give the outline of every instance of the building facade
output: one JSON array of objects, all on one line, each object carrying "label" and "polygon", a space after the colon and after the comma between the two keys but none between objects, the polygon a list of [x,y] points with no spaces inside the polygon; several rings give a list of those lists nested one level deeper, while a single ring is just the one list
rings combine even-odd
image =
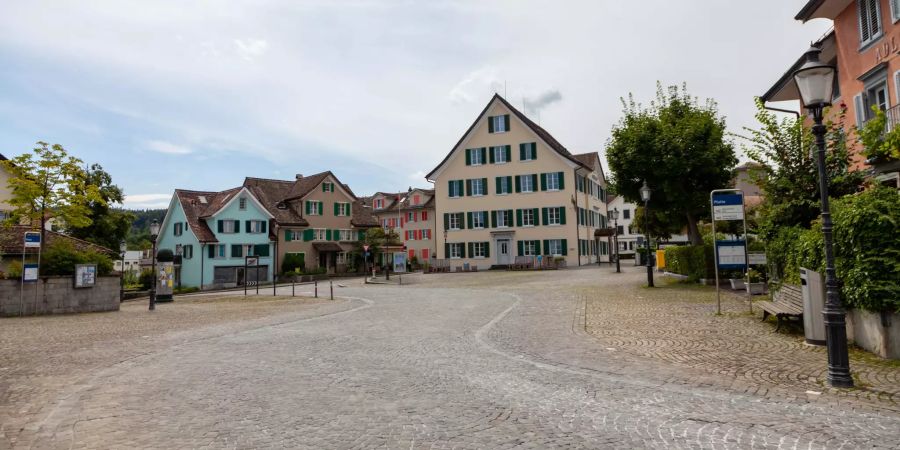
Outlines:
[{"label": "building facade", "polygon": [[[844,128],[860,127],[874,117],[873,107],[886,111],[889,130],[900,123],[900,22],[900,0],[809,0],[794,18],[804,22],[816,19],[824,19],[833,22],[833,29],[814,44],[822,50],[820,59],[837,67],[833,100],[832,118],[836,118],[840,113],[845,113]],[[761,97],[765,102],[798,101],[801,98],[791,75],[805,62],[802,55]],[[878,161],[867,161],[859,143],[852,142],[853,169],[867,169]],[[880,179],[897,183],[897,173],[894,169],[892,174],[876,174]]]},{"label": "building facade", "polygon": [[406,193],[389,193],[379,192],[366,199],[366,204],[370,209],[377,222],[386,230],[392,230],[397,233],[407,253],[408,262],[414,261],[423,264],[436,257],[437,249],[437,242],[434,237],[436,224],[435,215],[435,193],[434,189],[410,188]]},{"label": "building facade", "polygon": [[435,185],[435,215],[438,226],[435,235],[439,257],[453,260],[453,266],[466,264],[483,269],[514,264],[516,256],[544,256],[564,259],[571,266],[608,260],[608,240],[594,238],[596,230],[606,228],[606,181],[596,153],[573,155],[546,131],[517,110],[499,95],[495,95],[442,162],[425,177]]},{"label": "building facade", "polygon": [[[609,196],[608,207],[609,211],[617,210],[619,215],[618,220],[610,223],[615,229],[617,234],[615,239],[618,243],[618,253],[621,259],[627,259],[634,258],[637,249],[645,245],[645,234],[634,222],[638,213],[638,204],[628,202],[621,196],[616,195],[614,196]],[[686,233],[672,234],[668,239],[659,240],[660,246],[664,247],[668,245],[686,245],[690,242]],[[655,244],[658,240],[656,237],[651,237],[651,242]]]}]

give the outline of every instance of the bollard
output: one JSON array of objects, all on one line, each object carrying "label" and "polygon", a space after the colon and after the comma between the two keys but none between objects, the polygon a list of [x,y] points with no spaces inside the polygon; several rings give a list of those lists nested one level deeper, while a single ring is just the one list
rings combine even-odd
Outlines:
[{"label": "bollard", "polygon": [[317,298],[318,298],[318,291],[317,280],[314,280],[314,297]]},{"label": "bollard", "polygon": [[277,275],[274,275],[273,278],[273,297],[276,296],[277,296],[276,290],[277,286]]},{"label": "bollard", "polygon": [[295,290],[294,279],[292,276],[292,297],[296,296],[295,295]]},{"label": "bollard", "polygon": [[331,281],[329,282],[330,286],[330,300],[334,300],[333,291],[333,281]]}]

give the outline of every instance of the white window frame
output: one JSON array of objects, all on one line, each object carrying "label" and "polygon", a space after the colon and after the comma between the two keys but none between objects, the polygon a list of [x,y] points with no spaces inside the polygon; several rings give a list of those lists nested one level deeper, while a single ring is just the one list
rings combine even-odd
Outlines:
[{"label": "white window frame", "polygon": [[449,258],[454,259],[461,259],[462,251],[464,247],[464,243],[449,243],[449,249],[450,251]]},{"label": "white window frame", "polygon": [[375,200],[375,209],[383,209],[383,199],[381,198],[379,198]]},{"label": "white window frame", "polygon": [[[519,161],[524,162],[528,162],[536,160],[536,144],[537,143],[534,142],[530,143],[526,143],[528,151],[526,151],[526,158]],[[534,155],[532,154],[532,150],[534,150]]]},{"label": "white window frame", "polygon": [[423,239],[421,240],[430,240],[431,238],[431,229],[423,229],[422,232]]},{"label": "white window frame", "polygon": [[554,256],[562,256],[562,243],[561,239],[550,239],[547,243],[548,248],[547,251],[548,254]]},{"label": "white window frame", "polygon": [[500,188],[501,188],[500,192],[495,193],[498,195],[507,195],[511,192],[511,188],[509,180],[510,179],[506,177],[508,176],[502,176],[498,177],[500,180]]},{"label": "white window frame", "polygon": [[892,23],[896,23],[900,18],[900,0],[889,0],[889,4],[891,11]]},{"label": "white window frame", "polygon": [[453,231],[457,231],[461,229],[460,227],[462,222],[461,213],[449,213],[448,218],[448,229]]},{"label": "white window frame", "polygon": [[263,221],[259,220],[251,220],[250,223],[251,227],[247,231],[247,233],[258,234],[259,234],[263,233],[262,229],[262,225]]},{"label": "white window frame", "polygon": [[[531,193],[535,191],[533,183],[534,179],[531,174],[526,175],[520,175],[520,192],[525,193]],[[525,180],[529,180],[527,182],[528,189],[526,189],[526,185]]]},{"label": "white window frame", "polygon": [[545,173],[547,188],[548,191],[559,191],[559,174],[560,173],[556,172]]},{"label": "white window frame", "polygon": [[[866,47],[883,36],[884,32],[884,27],[881,20],[880,0],[857,0],[857,8],[858,22],[857,20],[860,42],[860,48]],[[868,22],[868,25],[871,25],[872,21],[869,13],[874,14],[878,29],[878,33],[873,33],[869,30],[870,35],[868,39],[865,39],[863,35],[863,26],[864,20]],[[868,6],[871,6],[874,5],[875,9],[874,11],[869,11]],[[865,14],[863,13],[865,8]]]},{"label": "white window frame", "polygon": [[241,197],[240,199],[239,197],[239,210],[246,210],[246,206],[247,200],[245,197]]},{"label": "white window frame", "polygon": [[522,225],[528,227],[535,226],[535,216],[533,208],[526,208],[522,210]]},{"label": "white window frame", "polygon": [[308,204],[310,205],[309,210],[309,215],[312,216],[318,216],[322,215],[322,213],[319,209],[319,203],[318,201],[314,201],[308,200]]},{"label": "white window frame", "polygon": [[523,243],[523,256],[537,256],[536,245],[537,241],[533,240],[524,240]]},{"label": "white window frame", "polygon": [[494,164],[505,164],[509,162],[506,158],[505,146],[495,146],[490,148],[494,156]]},{"label": "white window frame", "polygon": [[464,188],[463,183],[460,183],[461,180],[451,180],[450,189],[448,196],[451,198],[460,198],[464,196]]},{"label": "white window frame", "polygon": [[335,260],[335,264],[345,264],[346,254],[346,252],[337,252]]},{"label": "white window frame", "polygon": [[326,230],[322,228],[317,228],[313,229],[314,232],[313,236],[313,240],[317,240],[318,241],[322,240],[326,240]]},{"label": "white window frame", "polygon": [[482,152],[480,151],[481,147],[469,149],[470,157],[470,166],[479,166],[485,164],[485,161],[482,160]]},{"label": "white window frame", "polygon": [[482,229],[486,228],[485,211],[473,211],[472,214],[472,223],[473,229]]},{"label": "white window frame", "polygon": [[229,256],[227,254],[228,250],[226,246],[226,244],[212,244],[215,245],[215,249],[213,259],[225,259]]},{"label": "white window frame", "polygon": [[233,219],[220,219],[223,220],[223,229],[222,233],[225,234],[234,234],[236,233],[235,228],[235,222],[237,222]]},{"label": "white window frame", "polygon": [[486,187],[484,182],[482,178],[475,178],[470,180],[472,189],[472,196],[484,196],[486,192]]},{"label": "white window frame", "polygon": [[473,253],[471,256],[474,258],[486,258],[486,248],[488,244],[487,242],[473,242]]},{"label": "white window frame", "polygon": [[556,207],[550,207],[547,209],[548,215],[548,225],[561,225],[561,214],[560,209],[562,208]]},{"label": "white window frame", "polygon": [[504,115],[492,116],[490,119],[494,121],[493,130],[494,133],[500,133],[509,132],[508,128]]},{"label": "white window frame", "polygon": [[509,221],[507,219],[506,214],[506,210],[498,210],[497,212],[496,210],[497,222],[497,227],[500,228],[506,228],[510,227]]}]

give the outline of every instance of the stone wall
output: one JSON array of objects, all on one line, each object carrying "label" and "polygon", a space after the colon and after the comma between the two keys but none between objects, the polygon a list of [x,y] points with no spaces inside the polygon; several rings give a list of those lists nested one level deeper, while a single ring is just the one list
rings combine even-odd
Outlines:
[{"label": "stone wall", "polygon": [[870,312],[857,309],[849,309],[846,317],[848,338],[853,341],[859,346],[876,354],[883,358],[894,359],[900,359],[900,313],[887,313],[883,314]]},{"label": "stone wall", "polygon": [[78,289],[74,288],[72,275],[63,277],[45,277],[34,283],[25,283],[24,291],[20,291],[20,282],[16,280],[0,280],[0,316],[40,315],[106,311],[118,311],[120,306],[120,277],[98,277],[95,287]]}]

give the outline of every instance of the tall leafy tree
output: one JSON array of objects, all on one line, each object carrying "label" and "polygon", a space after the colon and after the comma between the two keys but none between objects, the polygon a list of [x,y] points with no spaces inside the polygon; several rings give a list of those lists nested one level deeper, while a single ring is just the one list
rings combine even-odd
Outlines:
[{"label": "tall leafy tree", "polygon": [[112,184],[112,177],[98,164],[93,164],[90,168],[84,171],[85,185],[96,188],[100,198],[88,202],[91,223],[83,227],[72,227],[67,231],[73,236],[112,249],[118,250],[120,244],[128,235],[135,217],[133,214],[121,210],[109,208],[114,204],[121,204],[124,200],[123,191],[116,185]]},{"label": "tall leafy tree", "polygon": [[732,171],[737,162],[733,146],[727,137],[725,119],[720,116],[715,101],[707,100],[702,104],[688,93],[686,87],[671,86],[665,89],[658,84],[656,100],[646,107],[636,103],[630,94],[627,101],[623,100],[623,117],[613,129],[611,137],[607,144],[607,158],[616,181],[615,190],[630,202],[641,203],[639,190],[645,179],[652,190],[650,209],[668,216],[668,224],[673,227],[686,227],[691,244],[701,244],[702,240],[698,227],[698,220],[709,215],[709,191],[729,186],[732,178]]},{"label": "tall leafy tree", "polygon": [[39,224],[43,243],[47,221],[51,218],[66,227],[85,227],[91,224],[91,210],[89,206],[92,202],[104,202],[98,187],[89,184],[80,159],[70,156],[61,145],[38,142],[32,153],[27,153],[3,162],[5,168],[11,174],[8,183],[12,196],[8,203],[14,208],[6,225],[27,222],[33,226]]}]

